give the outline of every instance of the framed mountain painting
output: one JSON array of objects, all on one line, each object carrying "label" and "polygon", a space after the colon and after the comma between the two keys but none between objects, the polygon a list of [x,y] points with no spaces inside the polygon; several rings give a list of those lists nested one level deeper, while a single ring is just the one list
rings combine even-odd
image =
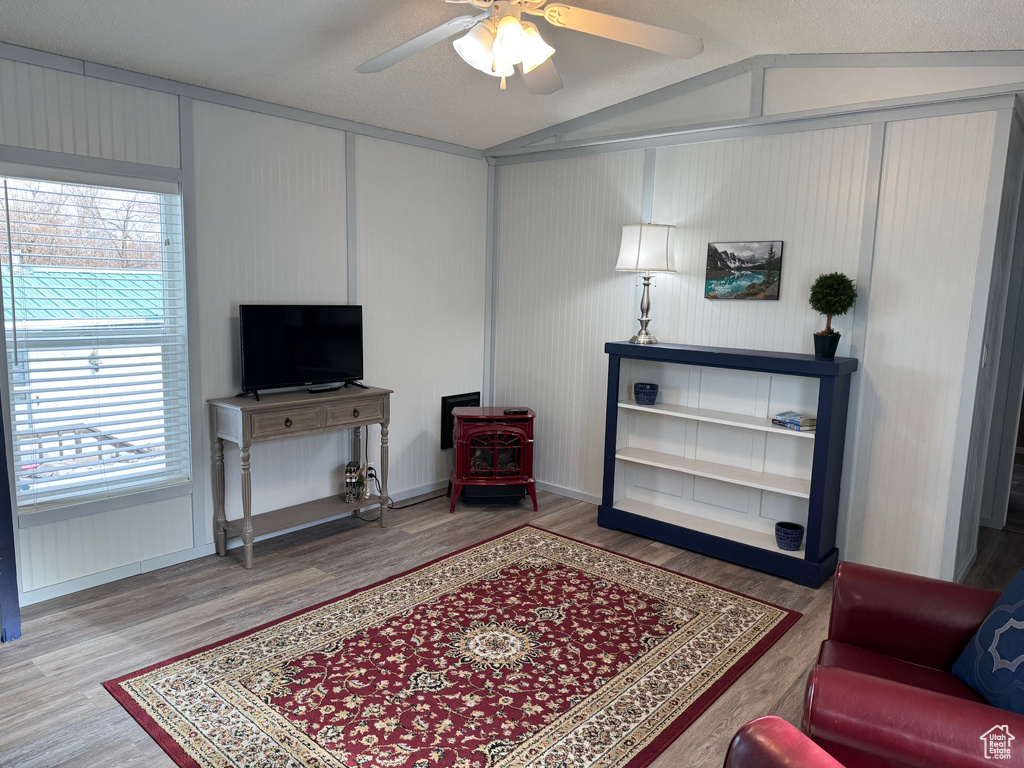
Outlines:
[{"label": "framed mountain painting", "polygon": [[720,299],[778,300],[782,261],[782,241],[757,241],[753,242],[709,243],[705,287],[705,299]]}]

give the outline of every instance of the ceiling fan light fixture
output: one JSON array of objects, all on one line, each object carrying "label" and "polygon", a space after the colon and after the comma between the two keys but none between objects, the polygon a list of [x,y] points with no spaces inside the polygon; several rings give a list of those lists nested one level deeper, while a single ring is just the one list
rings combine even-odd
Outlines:
[{"label": "ceiling fan light fixture", "polygon": [[492,48],[496,62],[510,66],[522,63],[525,54],[531,45],[530,39],[519,19],[512,15],[501,18],[496,29]]},{"label": "ceiling fan light fixture", "polygon": [[480,71],[495,77],[509,77],[515,72],[511,64],[505,65],[497,62],[493,53],[493,47],[495,36],[491,26],[488,22],[483,22],[472,27],[466,35],[453,41],[453,46],[460,57],[471,66]]},{"label": "ceiling fan light fixture", "polygon": [[522,25],[529,42],[522,61],[522,67],[524,74],[528,74],[546,61],[555,53],[555,49],[543,40],[536,25],[526,22]]},{"label": "ceiling fan light fixture", "polygon": [[453,47],[461,58],[472,67],[482,71],[489,70],[493,59],[491,51],[494,40],[494,34],[486,23],[475,24],[464,36],[453,40]]}]

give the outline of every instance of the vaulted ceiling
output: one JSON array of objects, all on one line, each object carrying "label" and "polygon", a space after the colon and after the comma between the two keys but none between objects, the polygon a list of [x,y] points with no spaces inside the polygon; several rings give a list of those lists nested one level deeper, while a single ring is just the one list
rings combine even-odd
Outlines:
[{"label": "vaulted ceiling", "polygon": [[1020,0],[620,0],[571,0],[577,6],[700,35],[706,52],[690,60],[679,60],[540,23],[541,34],[558,50],[554,58],[565,85],[551,96],[531,96],[517,78],[501,93],[497,80],[474,70],[459,59],[449,41],[439,43],[379,74],[361,75],[354,70],[362,62],[453,17],[474,12],[471,6],[447,4],[441,0],[118,0],[3,0],[0,4],[0,41],[16,44],[481,149],[758,54],[860,52],[1024,50],[1024,23]]}]

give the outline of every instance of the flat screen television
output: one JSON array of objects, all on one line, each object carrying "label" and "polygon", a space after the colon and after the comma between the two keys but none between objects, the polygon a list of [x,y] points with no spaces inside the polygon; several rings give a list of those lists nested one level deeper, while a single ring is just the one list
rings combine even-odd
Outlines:
[{"label": "flat screen television", "polygon": [[363,375],[362,307],[358,305],[254,305],[239,306],[242,390],[247,393],[268,389],[304,386],[328,386],[360,380]]}]

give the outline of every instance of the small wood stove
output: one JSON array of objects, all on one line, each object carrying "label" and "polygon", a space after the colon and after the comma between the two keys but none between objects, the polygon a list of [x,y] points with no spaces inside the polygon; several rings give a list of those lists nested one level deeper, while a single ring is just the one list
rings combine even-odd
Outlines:
[{"label": "small wood stove", "polygon": [[525,486],[537,511],[535,484],[533,476],[533,421],[536,414],[529,408],[475,407],[453,408],[454,426],[454,466],[450,477],[448,493],[451,497],[450,512],[454,512],[456,502],[464,486]]}]

